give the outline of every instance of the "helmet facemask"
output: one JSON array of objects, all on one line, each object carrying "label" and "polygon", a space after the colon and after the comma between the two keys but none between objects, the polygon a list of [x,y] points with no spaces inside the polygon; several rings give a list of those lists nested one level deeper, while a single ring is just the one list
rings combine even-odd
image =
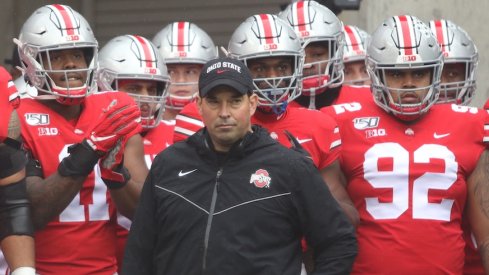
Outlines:
[{"label": "helmet facemask", "polygon": [[[372,77],[372,90],[375,102],[381,107],[403,121],[411,121],[418,118],[428,111],[438,98],[439,92],[441,64],[424,64],[420,66],[400,67],[379,67],[371,64],[369,73]],[[414,87],[417,84],[412,84],[411,86],[399,87],[391,85],[388,80],[387,74],[394,73],[401,71],[408,73],[419,71],[423,71],[428,70],[430,82],[426,86]],[[420,95],[417,92],[425,90],[426,94],[416,102],[408,103],[402,103],[404,97],[409,95],[412,97]]]},{"label": "helmet facemask", "polygon": [[477,60],[451,61],[450,60],[445,62],[444,69],[445,70],[452,64],[460,64],[464,66],[463,70],[464,72],[464,79],[460,81],[445,82],[440,84],[440,96],[438,99],[437,103],[452,103],[460,105],[468,105],[471,101],[473,97],[474,93],[476,89],[476,78],[475,73],[477,65]]},{"label": "helmet facemask", "polygon": [[383,109],[403,121],[413,121],[425,114],[438,99],[440,82],[443,65],[443,55],[434,36],[429,27],[416,17],[408,15],[401,15],[392,17],[384,21],[372,34],[367,51],[367,70],[372,82],[371,87],[375,103]]},{"label": "helmet facemask", "polygon": [[[96,55],[96,51],[92,48],[81,48],[85,59],[86,68],[76,68],[70,69],[66,68],[62,69],[54,69],[51,60],[56,50],[48,50],[41,52],[38,56],[37,60],[42,68],[43,68],[42,75],[44,85],[38,87],[38,95],[43,93],[53,95],[58,102],[65,105],[77,105],[83,102],[84,98],[93,92],[95,89],[89,90],[89,87],[94,86],[95,68],[89,63],[93,63],[93,56]],[[83,85],[70,85],[69,79],[80,79]],[[54,79],[55,77],[63,79],[65,85],[57,85]],[[69,50],[76,50],[73,48]]]},{"label": "helmet facemask", "polygon": [[[168,73],[167,68],[155,47],[150,41],[143,37],[135,35],[123,35],[111,39],[100,51],[99,57],[100,69],[98,73],[98,83],[101,89],[105,91],[121,91],[126,92],[133,98],[140,108],[141,114],[141,124],[144,130],[147,130],[158,126],[162,118],[164,111],[164,104],[168,94],[168,88],[170,81],[170,77]],[[140,94],[144,89],[146,93]]]},{"label": "helmet facemask", "polygon": [[[19,56],[22,62],[23,72],[27,82],[37,89],[37,93],[33,94],[28,90],[29,95],[36,99],[56,99],[59,103],[67,105],[76,105],[82,102],[86,96],[96,91],[97,87],[95,82],[98,59],[98,44],[88,22],[76,11],[65,5],[54,4],[56,5],[46,5],[38,9],[27,19],[22,28],[18,39],[13,40],[18,45]],[[84,63],[83,66],[73,53],[79,50],[83,51]],[[72,58],[71,63],[65,60],[53,67],[54,58]],[[62,56],[58,51],[64,51]],[[75,85],[76,81],[82,83]]]},{"label": "helmet facemask", "polygon": [[320,94],[327,90],[327,88],[334,88],[341,85],[344,77],[343,72],[344,67],[342,58],[343,54],[343,44],[339,41],[343,41],[343,36],[341,32],[334,37],[321,40],[316,40],[312,42],[305,42],[303,46],[305,52],[308,45],[314,46],[323,45],[327,47],[329,54],[328,53],[329,58],[324,60],[304,63],[302,85],[302,94],[308,96],[312,96]]},{"label": "helmet facemask", "polygon": [[[469,104],[474,94],[476,87],[476,78],[475,73],[478,62],[478,53],[477,48],[467,32],[460,27],[449,20],[439,19],[441,20],[431,20],[429,23],[431,30],[435,36],[442,51],[444,56],[445,67],[442,76],[442,82],[440,86],[440,96],[437,103],[452,103],[464,105]],[[463,80],[459,76],[463,75]]]},{"label": "helmet facemask", "polygon": [[138,78],[134,79],[120,78],[115,80],[113,85],[113,89],[117,91],[121,91],[120,86],[123,86],[123,83],[128,82],[135,82],[143,80],[152,81],[156,82],[157,90],[155,96],[147,95],[142,95],[129,92],[128,93],[134,100],[138,106],[141,112],[141,121],[140,123],[144,130],[148,130],[157,127],[162,120],[162,116],[165,110],[165,103],[167,99],[168,95],[168,82],[152,79],[150,80]]},{"label": "helmet facemask", "polygon": [[[165,107],[174,110],[181,110],[188,104],[196,100],[198,92],[198,82],[183,82],[173,83],[173,81],[170,85],[170,89],[171,88],[178,90],[183,90],[187,91],[191,95],[186,95],[182,96],[174,94],[169,93],[169,94],[165,102]],[[184,89],[180,89],[179,87],[184,87]]]},{"label": "helmet facemask", "polygon": [[[301,58],[298,56],[275,56],[279,58],[286,57],[290,65],[291,71],[290,75],[286,75],[273,77],[256,77],[252,80],[255,88],[255,92],[258,96],[258,108],[267,113],[274,113],[278,115],[284,113],[288,104],[300,95],[300,91],[297,84],[300,83],[300,76],[297,75],[296,68],[301,68]],[[255,60],[259,60],[260,58],[244,60],[245,64],[249,67],[253,75],[253,70],[249,65]],[[269,58],[268,56],[263,58]]]}]

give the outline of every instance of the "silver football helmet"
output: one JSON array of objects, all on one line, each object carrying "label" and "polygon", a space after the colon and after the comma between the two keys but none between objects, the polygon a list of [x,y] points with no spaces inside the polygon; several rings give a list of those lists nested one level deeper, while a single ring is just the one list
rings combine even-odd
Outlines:
[{"label": "silver football helmet", "polygon": [[366,57],[366,52],[370,35],[365,31],[361,29],[356,26],[350,25],[345,25],[343,30],[345,37],[345,42],[343,54],[343,59],[344,63],[350,62],[361,61],[365,61]]},{"label": "silver football helmet", "polygon": [[469,35],[459,26],[448,20],[431,20],[429,25],[433,33],[436,37],[444,57],[444,64],[454,64],[459,63],[464,65],[465,69],[465,75],[463,81],[440,83],[440,96],[437,103],[452,103],[465,105],[469,104],[473,97],[476,87],[476,76],[475,74],[478,63],[478,52],[476,47]]},{"label": "silver football helmet", "polygon": [[340,86],[343,81],[343,47],[344,43],[343,24],[333,12],[326,7],[314,1],[297,1],[287,6],[278,16],[285,20],[295,31],[302,42],[303,48],[307,47],[310,43],[318,42],[327,44],[329,51],[329,59],[304,64],[304,69],[317,68],[315,72],[310,75],[303,75],[303,85],[302,94],[311,96],[324,92],[328,87],[332,88]]},{"label": "silver football helmet", "polygon": [[[31,94],[30,96],[39,99],[55,99],[60,103],[69,105],[78,104],[87,96],[96,90],[95,74],[97,67],[97,51],[98,45],[93,32],[85,18],[68,6],[64,5],[55,4],[44,6],[38,9],[27,19],[22,28],[18,39],[13,40],[18,45],[19,55],[22,61],[23,71],[28,82],[42,94]],[[83,49],[84,57],[88,68],[81,68],[56,70],[51,67],[50,56],[56,51],[69,49]],[[78,87],[58,87],[49,74],[61,74],[67,79],[76,75],[87,75],[83,85]]]},{"label": "silver football helmet", "polygon": [[[372,91],[377,105],[401,119],[407,121],[413,120],[419,117],[428,111],[438,98],[441,73],[443,65],[443,56],[436,40],[429,27],[414,16],[404,15],[392,17],[384,21],[375,31],[372,35],[367,51],[367,69],[371,78],[372,84]],[[410,70],[430,69],[431,82],[425,87],[413,87],[399,88],[389,86],[386,80],[386,73],[405,69]],[[427,94],[419,103],[407,104],[402,103],[401,99],[405,94],[415,92],[421,90],[427,90]]]},{"label": "silver football helmet", "polygon": [[292,28],[284,21],[275,15],[269,14],[259,14],[247,18],[233,33],[229,42],[227,51],[229,57],[241,60],[248,66],[249,61],[255,59],[275,57],[291,57],[293,66],[291,75],[286,76],[259,78],[254,78],[254,83],[255,91],[259,98],[259,107],[270,107],[275,113],[281,113],[285,111],[287,104],[299,96],[302,82],[301,77],[304,56],[300,41]]},{"label": "silver football helmet", "polygon": [[150,41],[143,37],[135,35],[126,35],[113,38],[100,50],[99,57],[98,85],[103,90],[119,90],[119,80],[145,80],[156,81],[158,84],[157,96],[153,96],[130,94],[135,100],[141,110],[142,116],[141,125],[145,128],[155,128],[160,122],[164,110],[163,106],[167,96],[167,90],[170,80],[166,66],[156,48]]},{"label": "silver football helmet", "polygon": [[[166,64],[184,63],[189,64],[204,64],[208,61],[218,57],[218,50],[211,38],[207,33],[195,24],[189,22],[182,21],[171,23],[158,32],[155,36],[152,41],[156,46]],[[194,100],[198,90],[197,82],[192,82],[182,83],[172,82],[171,86],[183,86],[192,87],[195,92],[192,96],[179,96],[170,94],[166,102],[166,107],[179,110],[184,108],[183,107]]]}]

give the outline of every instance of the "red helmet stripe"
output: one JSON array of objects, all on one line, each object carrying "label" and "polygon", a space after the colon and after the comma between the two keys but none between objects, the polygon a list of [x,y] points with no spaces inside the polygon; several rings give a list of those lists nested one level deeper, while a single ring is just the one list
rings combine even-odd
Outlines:
[{"label": "red helmet stripe", "polygon": [[442,52],[445,52],[445,44],[446,46],[445,39],[445,35],[444,35],[442,23],[444,23],[440,20],[436,21],[435,20],[436,34],[438,42],[442,47]]},{"label": "red helmet stripe", "polygon": [[74,25],[70,16],[65,6],[63,5],[57,4],[53,4],[55,5],[52,5],[58,12],[61,16],[62,20],[59,21],[63,24],[64,22],[64,29],[67,33],[69,35],[74,35]]},{"label": "red helmet stripe", "polygon": [[144,38],[140,36],[134,35],[133,37],[138,43],[137,43],[139,48],[141,48],[143,54],[142,59],[146,63],[146,67],[150,68],[154,67],[153,64],[157,65],[153,62],[155,61],[154,54],[151,49],[148,41]]},{"label": "red helmet stripe", "polygon": [[186,35],[186,31],[188,23],[189,22],[179,22],[177,23],[178,27],[177,38],[178,51],[185,51],[186,39],[185,41]]},{"label": "red helmet stripe", "polygon": [[300,2],[296,2],[297,13],[297,26],[300,32],[301,31],[305,31],[306,29],[305,19],[306,15],[306,9],[304,9],[304,2],[302,1],[298,1]]},{"label": "red helmet stripe", "polygon": [[345,37],[347,41],[346,41],[348,46],[351,46],[353,51],[357,51],[360,50],[361,43],[360,43],[358,38],[355,36],[359,34],[354,30],[354,29],[347,25],[346,26],[345,24],[344,29],[347,35]]},{"label": "red helmet stripe", "polygon": [[404,50],[404,54],[407,55],[412,55],[413,53],[412,47],[413,47],[412,39],[411,34],[412,36],[412,21],[411,23],[408,17],[403,15],[404,16],[401,16],[395,17],[397,22],[395,23],[399,23],[400,27],[397,32],[401,31],[399,35],[400,44],[401,50]]},{"label": "red helmet stripe", "polygon": [[267,14],[260,14],[259,16],[261,20],[258,20],[262,23],[258,25],[261,25],[266,40],[266,44],[270,44],[274,43],[274,37],[270,21],[269,15]]},{"label": "red helmet stripe", "polygon": [[436,36],[438,44],[440,45],[442,52],[446,52],[447,51],[446,47],[448,43],[448,36],[447,32],[446,21],[444,20],[436,20],[434,21],[434,25],[435,26],[431,25],[432,31]]}]

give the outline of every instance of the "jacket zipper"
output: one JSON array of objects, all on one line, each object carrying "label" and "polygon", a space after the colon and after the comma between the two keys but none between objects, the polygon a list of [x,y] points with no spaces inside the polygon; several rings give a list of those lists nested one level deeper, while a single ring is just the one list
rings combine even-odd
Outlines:
[{"label": "jacket zipper", "polygon": [[213,215],[215,211],[215,205],[216,203],[219,190],[219,181],[223,171],[223,168],[220,168],[217,172],[216,179],[213,191],[210,209],[206,227],[204,243],[203,262],[202,266],[202,270],[205,271],[206,269],[206,260],[207,256],[210,233],[213,217]]}]

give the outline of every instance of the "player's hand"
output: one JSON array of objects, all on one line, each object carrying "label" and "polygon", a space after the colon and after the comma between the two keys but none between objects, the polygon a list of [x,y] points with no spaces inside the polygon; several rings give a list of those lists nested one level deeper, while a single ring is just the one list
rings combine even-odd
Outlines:
[{"label": "player's hand", "polygon": [[114,99],[107,108],[104,109],[102,114],[94,125],[95,125],[86,138],[87,143],[91,146],[94,151],[104,154],[114,147],[119,139],[130,133],[139,127],[140,113],[139,107],[132,102],[122,102]]}]

